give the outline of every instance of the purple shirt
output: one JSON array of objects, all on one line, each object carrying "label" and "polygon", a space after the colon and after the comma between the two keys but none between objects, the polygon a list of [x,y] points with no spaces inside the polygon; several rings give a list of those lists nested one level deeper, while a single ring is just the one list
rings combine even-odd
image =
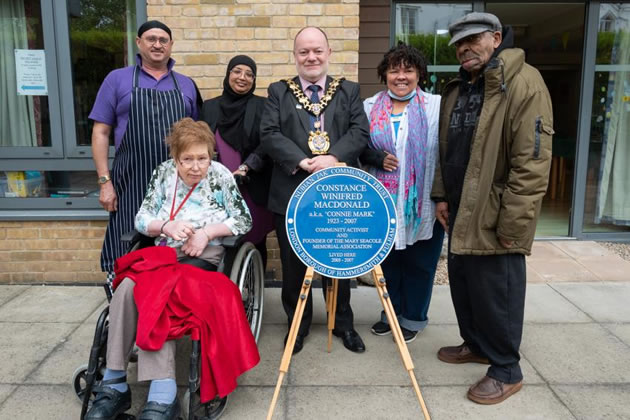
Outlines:
[{"label": "purple shirt", "polygon": [[[126,131],[130,107],[131,91],[132,91],[134,66],[129,66],[124,68],[113,70],[105,78],[99,90],[89,118],[95,121],[114,127],[115,148],[118,148]],[[175,63],[174,59],[169,59],[167,66],[168,72],[158,80],[143,70],[141,65],[142,61],[141,56],[136,54],[136,64],[140,69],[138,80],[138,87],[167,91],[175,88],[171,73],[175,75],[181,91],[184,96],[186,115],[198,120],[197,93],[192,79],[172,70]]]}]

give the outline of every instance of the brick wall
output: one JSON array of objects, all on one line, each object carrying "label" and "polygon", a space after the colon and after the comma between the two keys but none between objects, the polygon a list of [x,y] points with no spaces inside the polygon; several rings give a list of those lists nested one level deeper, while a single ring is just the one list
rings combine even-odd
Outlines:
[{"label": "brick wall", "polygon": [[227,64],[234,55],[243,54],[251,56],[258,65],[257,94],[266,96],[266,88],[271,82],[295,75],[295,67],[292,52],[294,35],[303,27],[308,25],[319,26],[327,33],[333,51],[329,73],[334,76],[343,76],[354,81],[358,80],[359,22],[359,0],[327,0],[321,1],[289,0],[148,0],[147,11],[149,18],[163,21],[172,29],[174,42],[173,58],[177,60],[177,70],[193,78],[197,83],[205,100],[221,94]]},{"label": "brick wall", "polygon": [[[319,26],[327,33],[332,51],[329,74],[333,76],[343,76],[353,81],[358,81],[359,43],[359,0],[346,0],[148,0],[147,11],[148,18],[162,20],[172,29],[174,41],[173,58],[177,60],[176,70],[193,78],[197,83],[205,100],[220,95],[227,64],[234,55],[246,54],[252,57],[258,64],[257,94],[266,96],[266,88],[270,83],[296,74],[292,52],[294,35],[303,27],[308,25]],[[100,271],[100,252],[106,225],[104,221],[46,221],[42,222],[0,222],[0,283],[96,283],[104,281],[105,276]],[[268,271],[277,279],[281,279],[281,266],[276,238],[273,232],[268,238]]]},{"label": "brick wall", "polygon": [[105,221],[44,221],[40,222],[0,222],[0,283],[97,283],[105,281],[105,277],[100,268],[100,252],[106,225]]}]

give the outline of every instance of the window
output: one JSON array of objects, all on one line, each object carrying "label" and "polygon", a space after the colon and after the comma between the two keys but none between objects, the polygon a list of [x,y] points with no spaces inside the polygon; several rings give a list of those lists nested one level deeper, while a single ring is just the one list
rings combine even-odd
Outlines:
[{"label": "window", "polygon": [[473,10],[473,3],[396,3],[396,32],[395,37],[396,41],[402,41],[419,49],[426,58],[428,63],[429,79],[422,88],[428,92],[439,93],[448,82],[457,74],[459,67],[455,54],[455,48],[447,45],[450,39],[448,27],[451,23]]},{"label": "window", "polygon": [[583,227],[584,232],[627,232],[630,227],[630,191],[627,186],[630,172],[627,162],[630,149],[630,3],[601,3],[600,7],[600,21],[597,42],[592,112]]},{"label": "window", "polygon": [[144,19],[146,12],[145,2],[140,0],[3,0],[0,4],[0,23],[3,39],[0,51],[0,219],[28,218],[34,214],[62,215],[61,209],[92,209],[103,218],[107,216],[98,203],[98,187],[91,157],[91,136],[92,122],[87,118],[101,83],[109,71],[134,63],[137,22]]}]

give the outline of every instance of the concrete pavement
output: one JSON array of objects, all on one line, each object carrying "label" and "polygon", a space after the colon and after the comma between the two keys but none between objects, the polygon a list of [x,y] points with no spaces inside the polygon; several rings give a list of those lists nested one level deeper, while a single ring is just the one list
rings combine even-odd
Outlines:
[{"label": "concrete pavement", "polygon": [[[569,255],[554,243],[527,261],[542,279],[528,283],[524,335],[521,350],[525,384],[521,392],[497,406],[480,406],[466,399],[467,388],[484,374],[486,367],[481,365],[448,365],[435,358],[438,347],[461,343],[447,286],[436,286],[429,315],[430,324],[409,347],[415,366],[415,372],[432,419],[630,419],[630,269],[622,273],[610,264],[594,262],[586,269],[597,277],[586,282],[558,278],[557,264],[537,262],[543,259],[551,260],[556,248]],[[0,292],[0,419],[77,419],[81,406],[69,385],[73,370],[87,359],[97,316],[106,302],[103,289],[96,287],[2,285]],[[358,356],[346,350],[339,339],[334,340],[332,354],[327,354],[323,301],[320,290],[315,290],[315,310],[314,325],[302,352],[293,358],[274,416],[278,419],[421,419],[421,411],[391,336],[377,337],[368,332],[381,308],[374,288],[361,286],[353,291],[352,300],[356,326],[367,346],[367,352]],[[240,385],[230,398],[224,419],[264,418],[276,383],[286,326],[278,289],[266,289],[264,323],[259,343],[262,360],[256,368],[241,377]],[[129,375],[134,395],[134,411],[139,410],[146,395],[147,384],[136,384],[133,366]],[[187,355],[182,358],[178,371],[179,383],[185,385]],[[588,267],[579,258],[596,259],[574,250],[573,262],[584,268]],[[544,282],[553,275],[544,270],[550,266],[555,277]],[[595,270],[598,264],[607,270]]]}]

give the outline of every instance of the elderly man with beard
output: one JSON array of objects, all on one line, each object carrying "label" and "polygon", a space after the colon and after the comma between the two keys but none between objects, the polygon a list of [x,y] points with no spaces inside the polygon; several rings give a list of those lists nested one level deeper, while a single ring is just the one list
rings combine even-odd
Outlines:
[{"label": "elderly man with beard", "polygon": [[[358,84],[344,79],[336,79],[328,76],[329,58],[332,52],[326,35],[320,28],[306,27],[299,31],[294,40],[294,54],[298,76],[294,78],[273,83],[268,87],[268,99],[263,116],[260,130],[263,147],[274,162],[268,207],[274,214],[274,222],[280,247],[283,279],[282,301],[290,326],[292,322],[306,268],[292,250],[286,233],[285,214],[290,197],[299,184],[312,173],[333,166],[339,161],[358,168],[358,158],[367,144],[369,137],[369,127],[360,97]],[[354,352],[365,352],[364,342],[353,327],[353,314],[350,304],[350,281],[340,280],[334,334],[342,339],[345,347]],[[312,298],[309,294],[293,353],[299,352],[309,331],[312,318]],[[307,105],[302,106],[298,99],[308,99]]]},{"label": "elderly man with beard", "polygon": [[525,62],[524,50],[513,48],[513,34],[510,28],[503,28],[497,16],[485,13],[472,13],[451,24],[449,29],[461,67],[459,77],[449,83],[443,90],[440,117],[440,159],[431,196],[436,203],[436,216],[449,234],[448,270],[451,294],[463,343],[459,346],[443,347],[438,351],[438,359],[448,363],[482,363],[490,365],[485,376],[468,390],[468,398],[480,404],[497,404],[521,389],[523,377],[519,363],[519,348],[522,336],[526,282],[525,256],[530,254],[542,200],[546,191],[551,160],[551,143],[553,131],[552,106],[548,91],[539,72]]}]

